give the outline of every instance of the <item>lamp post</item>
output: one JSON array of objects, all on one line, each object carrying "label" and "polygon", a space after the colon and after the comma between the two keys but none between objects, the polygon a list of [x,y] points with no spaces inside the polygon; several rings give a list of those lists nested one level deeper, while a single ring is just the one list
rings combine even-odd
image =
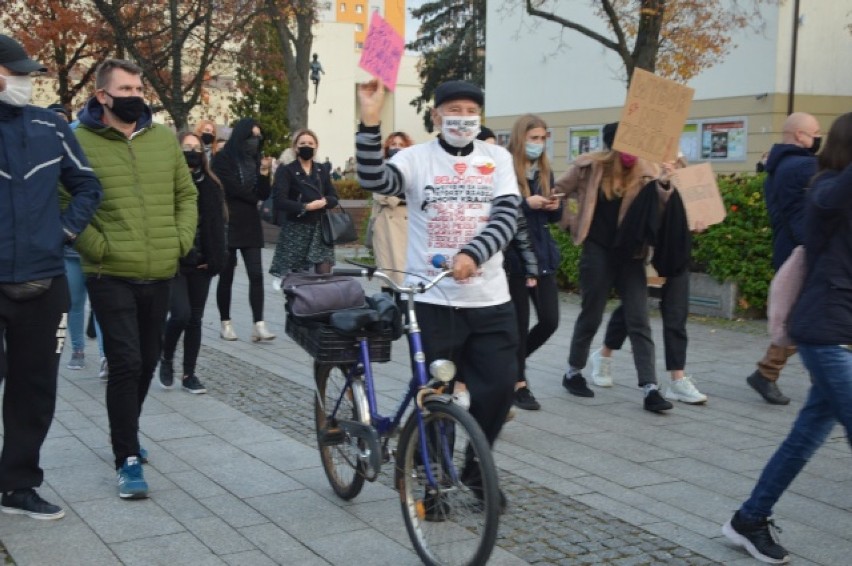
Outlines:
[{"label": "lamp post", "polygon": [[800,13],[800,0],[794,0],[793,11],[793,21],[792,42],[790,70],[790,76],[787,112],[788,115],[792,114],[794,110],[795,87],[796,65],[797,55],[798,33]]}]

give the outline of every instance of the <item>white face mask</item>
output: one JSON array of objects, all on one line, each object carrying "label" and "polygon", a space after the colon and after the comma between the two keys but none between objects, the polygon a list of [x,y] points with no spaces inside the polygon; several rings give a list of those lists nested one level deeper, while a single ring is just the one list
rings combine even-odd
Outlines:
[{"label": "white face mask", "polygon": [[460,148],[464,147],[473,142],[480,131],[480,116],[442,116],[442,137],[448,144],[454,147]]},{"label": "white face mask", "polygon": [[33,87],[31,76],[6,76],[0,75],[5,80],[5,89],[0,94],[0,101],[13,106],[22,107],[28,104],[31,100]]}]

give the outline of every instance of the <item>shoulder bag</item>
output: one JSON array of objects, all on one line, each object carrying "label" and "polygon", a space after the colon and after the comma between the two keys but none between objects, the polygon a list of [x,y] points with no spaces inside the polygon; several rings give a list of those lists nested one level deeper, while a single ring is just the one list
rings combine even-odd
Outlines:
[{"label": "shoulder bag", "polygon": [[352,217],[342,206],[338,205],[340,212],[335,212],[334,209],[327,209],[321,218],[321,227],[322,239],[326,245],[331,246],[357,241],[358,237]]},{"label": "shoulder bag", "polygon": [[322,321],[327,320],[331,313],[341,310],[364,307],[366,301],[364,290],[358,281],[353,277],[330,275],[319,275],[303,273],[291,273],[282,279],[282,290],[286,298],[286,312],[297,319]]}]

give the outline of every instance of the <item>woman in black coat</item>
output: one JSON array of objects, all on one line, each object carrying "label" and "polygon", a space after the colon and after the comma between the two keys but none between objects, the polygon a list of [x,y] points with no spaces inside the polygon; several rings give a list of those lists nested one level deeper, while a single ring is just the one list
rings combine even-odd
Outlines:
[{"label": "woman in black coat", "polygon": [[226,215],[222,185],[216,177],[211,173],[201,139],[193,133],[186,132],[179,135],[179,140],[198,193],[198,223],[193,247],[180,262],[180,269],[172,283],[170,313],[166,324],[159,378],[162,386],[168,390],[174,386],[173,359],[180,336],[184,334],[182,389],[195,394],[205,393],[206,389],[194,373],[201,342],[201,324],[212,277],[220,273],[225,265],[227,256],[226,231],[225,227]]},{"label": "woman in black coat", "polygon": [[237,260],[237,251],[241,251],[249,279],[249,299],[254,321],[252,341],[271,340],[276,337],[266,327],[263,315],[263,272],[261,262],[261,253],[264,243],[260,216],[257,204],[270,195],[270,160],[262,157],[263,140],[260,128],[252,118],[243,118],[238,121],[223,149],[215,154],[212,167],[215,174],[221,181],[224,188],[229,212],[228,233],[228,258],[217,287],[217,302],[222,326],[220,336],[226,340],[237,340],[231,321],[230,311],[232,283]]},{"label": "woman in black coat", "polygon": [[298,159],[286,165],[280,165],[276,171],[274,183],[275,206],[281,216],[286,216],[286,221],[282,226],[270,271],[273,276],[280,277],[292,271],[305,271],[313,269],[317,273],[329,273],[334,263],[334,248],[324,242],[321,233],[321,220],[323,215],[338,205],[338,197],[331,180],[329,170],[315,161],[318,142],[316,135],[311,130],[303,129],[294,134],[294,146]]}]

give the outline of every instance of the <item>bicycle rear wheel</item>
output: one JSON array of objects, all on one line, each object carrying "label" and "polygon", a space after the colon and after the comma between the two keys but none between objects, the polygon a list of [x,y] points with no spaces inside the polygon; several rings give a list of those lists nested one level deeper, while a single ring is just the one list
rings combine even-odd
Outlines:
[{"label": "bicycle rear wheel", "polygon": [[[344,432],[338,425],[338,419],[350,419],[363,422],[366,399],[361,381],[355,381],[347,387],[345,369],[341,366],[315,364],[316,395],[315,400],[315,424],[321,460],[325,473],[334,492],[344,500],[352,499],[360,493],[364,483],[365,462],[360,457],[361,442]],[[335,419],[330,415],[340,401]]]},{"label": "bicycle rear wheel", "polygon": [[[415,549],[423,562],[428,565],[478,565],[486,563],[495,545],[499,520],[499,495],[497,475],[489,445],[479,426],[470,414],[456,405],[439,401],[425,402],[423,417],[427,449],[425,458],[421,445],[416,412],[411,415],[399,437],[395,479],[400,495],[405,524]],[[426,464],[431,469],[436,485],[431,485],[426,475]]]}]

